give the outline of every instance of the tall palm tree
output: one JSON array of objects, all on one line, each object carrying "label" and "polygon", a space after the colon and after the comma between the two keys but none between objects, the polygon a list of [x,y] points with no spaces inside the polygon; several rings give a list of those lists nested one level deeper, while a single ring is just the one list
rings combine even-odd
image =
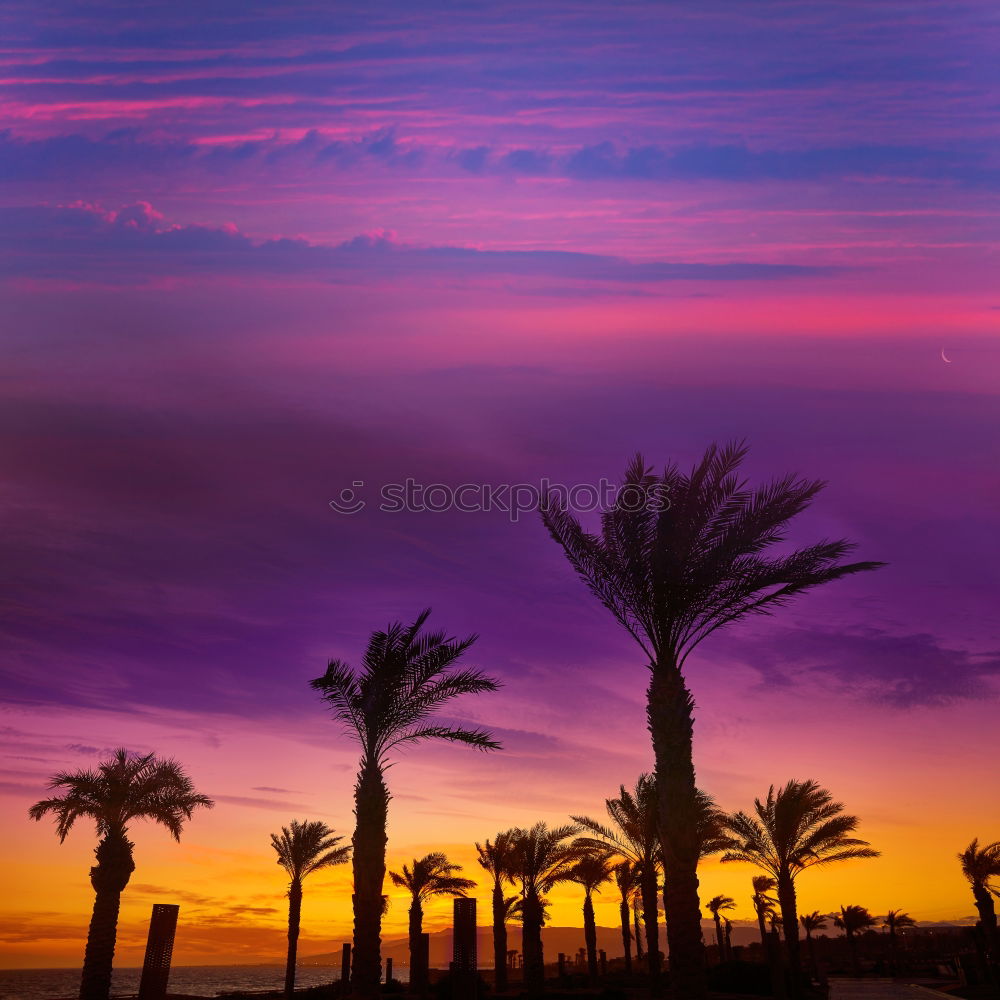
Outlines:
[{"label": "tall palm tree", "polygon": [[614,868],[614,880],[621,898],[620,905],[620,914],[625,970],[627,976],[632,974],[632,935],[630,913],[630,900],[633,894],[637,890],[639,881],[638,871],[630,860],[621,860]]},{"label": "tall palm tree", "polygon": [[792,780],[776,791],[772,785],[765,801],[755,800],[755,817],[739,812],[727,818],[730,842],[721,862],[750,862],[776,880],[783,927],[792,977],[792,990],[796,996],[800,991],[801,970],[796,902],[796,878],[807,868],[860,858],[873,858],[880,855],[866,841],[852,836],[859,823],[857,816],[843,814],[843,805],[833,800],[831,793],[812,780],[801,782]]},{"label": "tall palm tree", "polygon": [[212,808],[213,800],[195,791],[192,781],[177,761],[150,754],[139,755],[120,747],[109,759],[99,762],[97,769],[57,773],[49,780],[50,789],[60,789],[62,794],[35,802],[28,815],[37,821],[52,812],[61,844],[78,818],[94,820],[99,841],[95,852],[97,864],[90,869],[90,880],[96,894],[88,935],[80,988],[80,1000],[108,1000],[116,941],[120,897],[134,871],[133,844],[128,838],[129,826],[133,821],[148,819],[165,827],[178,842],[184,825],[197,807]]},{"label": "tall palm tree", "polygon": [[1000,840],[979,847],[978,838],[974,838],[966,849],[958,854],[963,874],[968,881],[971,887],[988,949],[995,962],[1000,956],[1000,938],[995,907],[993,900],[994,896],[1000,897],[1000,890],[993,883],[993,879],[1000,877]]},{"label": "tall palm tree", "polygon": [[861,975],[861,967],[857,947],[857,939],[856,935],[860,932],[875,926],[876,920],[865,907],[857,905],[842,906],[839,914],[834,914],[833,917],[835,926],[845,931],[852,956],[852,960],[856,977]]},{"label": "tall palm tree", "polygon": [[752,902],[757,918],[762,945],[766,953],[768,945],[768,933],[765,920],[776,912],[777,899],[768,894],[774,891],[777,885],[777,880],[767,875],[759,875],[752,878],[753,893]]},{"label": "tall palm tree", "polygon": [[567,880],[580,885],[584,891],[583,915],[585,941],[588,965],[588,973],[591,984],[596,983],[598,974],[597,939],[596,924],[593,900],[593,894],[600,891],[600,887],[612,879],[615,867],[613,856],[607,849],[601,850],[592,849],[579,858],[568,873]]},{"label": "tall palm tree", "polygon": [[726,954],[725,941],[720,914],[721,911],[729,911],[735,909],[735,900],[725,895],[720,894],[711,898],[705,906],[712,915],[715,924],[720,963],[726,960]]},{"label": "tall palm tree", "polygon": [[386,830],[389,793],[384,776],[393,751],[423,741],[437,739],[465,744],[484,751],[501,747],[485,730],[435,724],[430,720],[437,710],[459,695],[496,691],[499,684],[476,668],[452,669],[478,638],[474,635],[462,640],[447,637],[445,632],[421,633],[431,611],[425,609],[408,627],[398,622],[371,634],[359,671],[340,660],[331,660],[325,674],[311,682],[362,752],[354,791],[356,824],[353,837],[354,913],[354,941],[351,976],[353,992],[367,999],[379,994],[381,974],[380,937],[387,837]]},{"label": "tall palm tree", "polygon": [[411,900],[409,911],[409,942],[411,985],[418,993],[425,985],[426,970],[421,944],[423,911],[423,904],[433,897],[441,895],[456,896],[465,896],[466,891],[475,887],[475,881],[455,874],[462,870],[462,866],[449,861],[444,853],[433,852],[419,859],[414,859],[411,867],[404,864],[401,873],[390,871],[389,876],[393,884],[410,892]]},{"label": "tall palm tree", "polygon": [[[506,962],[507,942],[506,919],[509,912],[508,898],[504,894],[504,884],[514,885],[514,877],[511,871],[511,856],[513,840],[513,830],[507,830],[496,835],[492,843],[487,839],[483,845],[475,843],[479,865],[493,877],[492,902],[495,990],[500,993],[507,989],[507,971]],[[517,898],[512,896],[511,905]]]},{"label": "tall palm tree", "polygon": [[815,947],[812,932],[826,928],[827,916],[816,911],[801,915],[800,922],[805,932],[812,974],[815,978],[819,980],[819,970],[815,952]]},{"label": "tall palm tree", "polygon": [[271,844],[277,854],[277,862],[285,871],[289,878],[288,946],[284,990],[286,997],[292,998],[294,991],[296,971],[297,944],[299,936],[303,882],[307,876],[322,869],[346,863],[349,857],[351,848],[337,846],[343,838],[334,835],[334,831],[321,821],[300,822],[293,819],[289,827],[282,827],[281,835],[271,833]]},{"label": "tall palm tree", "polygon": [[520,886],[521,894],[519,909],[522,922],[522,948],[525,989],[532,998],[544,994],[544,959],[541,932],[544,921],[545,894],[558,884],[569,880],[573,866],[580,858],[581,850],[567,842],[579,832],[578,826],[567,825],[550,829],[541,821],[529,829],[518,828],[514,831],[511,869]]},{"label": "tall palm tree", "polygon": [[893,971],[896,972],[897,960],[897,931],[910,927],[916,926],[916,922],[908,913],[897,910],[889,910],[882,920],[882,926],[888,930],[889,934],[891,963]]},{"label": "tall palm tree", "polygon": [[584,850],[611,850],[621,858],[631,863],[636,874],[641,895],[648,971],[654,990],[660,970],[660,958],[658,916],[658,891],[661,850],[659,831],[659,805],[654,777],[643,772],[639,777],[632,792],[621,784],[618,797],[605,800],[606,811],[611,822],[610,826],[588,816],[573,816],[574,820],[586,833],[575,842]]},{"label": "tall palm tree", "polygon": [[751,489],[738,473],[748,449],[740,443],[721,447],[712,444],[689,475],[672,465],[656,476],[639,454],[628,467],[616,502],[602,514],[600,534],[589,534],[558,498],[547,496],[541,505],[542,520],[584,582],[638,644],[650,670],[646,712],[655,755],[666,880],[666,914],[673,990],[678,1000],[696,1000],[707,995],[697,878],[696,785],[692,748],[694,703],[683,672],[688,655],[710,634],[748,615],[767,613],[809,589],[844,576],[878,567],[878,562],[843,562],[853,546],[844,541],[823,542],[789,553],[774,554],[773,547],[784,540],[789,521],[808,507],[824,484],[788,477]]}]

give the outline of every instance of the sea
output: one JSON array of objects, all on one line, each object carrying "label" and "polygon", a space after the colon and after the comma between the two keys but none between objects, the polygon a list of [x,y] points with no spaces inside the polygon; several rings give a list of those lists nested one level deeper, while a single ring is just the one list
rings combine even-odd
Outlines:
[{"label": "sea", "polygon": [[[215,997],[221,993],[237,991],[266,991],[279,990],[283,987],[284,967],[277,965],[242,966],[238,965],[217,965],[213,966],[176,966],[171,969],[167,993],[195,996]],[[0,1000],[68,1000],[79,995],[80,968],[61,969],[0,970]],[[328,965],[302,965],[297,968],[296,985],[303,988],[332,982],[340,977],[340,967]],[[113,976],[111,994],[113,998],[136,996],[142,968],[115,968]],[[394,969],[394,977],[406,980],[407,968]]]}]

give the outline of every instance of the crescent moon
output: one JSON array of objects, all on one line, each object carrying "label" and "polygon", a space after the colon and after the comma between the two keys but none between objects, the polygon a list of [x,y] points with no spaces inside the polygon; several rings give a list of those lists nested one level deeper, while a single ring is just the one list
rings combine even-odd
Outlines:
[{"label": "crescent moon", "polygon": [[940,354],[941,352],[941,359],[946,363],[952,363],[951,359],[946,356],[944,348],[942,348]]}]

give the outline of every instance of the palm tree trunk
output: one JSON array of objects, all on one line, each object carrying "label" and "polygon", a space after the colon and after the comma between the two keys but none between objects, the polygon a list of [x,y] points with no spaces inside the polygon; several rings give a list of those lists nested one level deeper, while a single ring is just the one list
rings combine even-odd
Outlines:
[{"label": "palm tree trunk", "polygon": [[354,945],[352,955],[351,983],[354,994],[366,1000],[373,1000],[379,995],[381,974],[380,934],[383,901],[382,891],[385,874],[387,808],[389,797],[380,768],[375,764],[363,762],[355,788],[355,807],[356,825],[352,843],[354,894],[352,898],[354,913]]},{"label": "palm tree trunk", "polygon": [[764,912],[755,905],[755,909],[757,916],[762,946],[766,956],[768,948],[768,933],[766,928]]},{"label": "palm tree trunk", "polygon": [[503,889],[498,879],[494,884],[492,901],[493,917],[494,975],[495,992],[502,992],[507,990],[507,933],[505,921],[505,910]]},{"label": "palm tree trunk", "polygon": [[642,961],[644,956],[642,932],[640,924],[640,917],[639,908],[633,904],[634,936],[636,947],[636,958],[638,962]]},{"label": "palm tree trunk", "polygon": [[795,887],[791,877],[787,872],[779,875],[777,888],[782,920],[782,925],[788,954],[790,989],[792,997],[797,999],[801,994],[801,963],[798,930],[798,920]]},{"label": "palm tree trunk", "polygon": [[596,984],[598,976],[597,943],[596,923],[593,903],[591,895],[588,891],[585,895],[583,907],[584,932],[587,951],[589,980],[592,985]]},{"label": "palm tree trunk", "polygon": [[132,844],[127,839],[123,830],[102,839],[95,852],[98,864],[90,869],[91,882],[95,892],[95,900],[89,929],[81,978],[80,1000],[109,1000],[121,893],[127,885],[135,866],[132,856]]},{"label": "palm tree trunk", "polygon": [[859,957],[857,949],[857,944],[856,937],[853,931],[849,929],[847,931],[847,937],[852,957],[853,970],[856,977],[861,977],[861,970]]},{"label": "palm tree trunk", "polygon": [[818,982],[820,978],[818,964],[815,953],[815,948],[814,941],[809,931],[806,931],[806,937],[807,947],[809,955],[811,968],[813,976]]},{"label": "palm tree trunk", "polygon": [[695,773],[693,763],[693,700],[677,664],[669,659],[654,663],[647,699],[647,717],[655,755],[660,827],[665,869],[664,897],[672,992],[676,1000],[705,1000],[707,989],[697,867],[700,851],[697,837]]},{"label": "palm tree trunk", "polygon": [[422,919],[423,913],[421,904],[418,898],[414,898],[409,909],[409,939],[410,977],[409,992],[420,995],[426,992],[428,973],[424,960],[424,950],[422,944]]},{"label": "palm tree trunk", "polygon": [[975,887],[973,889],[975,903],[983,930],[987,951],[992,962],[1000,961],[1000,936],[998,936],[998,923],[993,898],[988,890]]},{"label": "palm tree trunk", "polygon": [[625,971],[627,975],[631,975],[632,967],[631,941],[632,937],[630,923],[630,910],[627,898],[623,896],[620,906],[620,915],[622,931],[622,937],[625,967]]},{"label": "palm tree trunk", "polygon": [[522,906],[522,945],[524,986],[530,998],[541,997],[544,993],[545,985],[543,948],[541,934],[543,916],[542,905],[536,894],[528,892],[525,896]]},{"label": "palm tree trunk", "polygon": [[645,933],[647,967],[651,992],[654,996],[659,995],[661,962],[659,944],[657,879],[655,866],[650,865],[652,870],[647,873],[644,867],[641,879],[641,890],[643,906],[643,922]]},{"label": "palm tree trunk", "polygon": [[725,928],[725,946],[726,960],[730,962],[733,958],[732,937],[732,928],[731,923],[727,921]]},{"label": "palm tree trunk", "polygon": [[297,944],[299,935],[302,892],[301,882],[295,878],[291,883],[289,888],[288,943],[284,989],[285,997],[290,999],[294,993],[296,973],[297,951]]},{"label": "palm tree trunk", "polygon": [[715,922],[717,942],[719,953],[719,959],[720,965],[725,959],[725,955],[724,938],[721,921],[717,912],[713,916]]}]

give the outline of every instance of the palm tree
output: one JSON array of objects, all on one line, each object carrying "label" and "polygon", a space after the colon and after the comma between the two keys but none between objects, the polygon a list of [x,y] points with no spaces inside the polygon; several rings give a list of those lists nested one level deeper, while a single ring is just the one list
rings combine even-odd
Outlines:
[{"label": "palm tree", "polygon": [[987,949],[995,961],[1000,955],[1000,939],[993,896],[1000,897],[1000,890],[991,881],[1000,876],[1000,840],[980,847],[976,837],[966,849],[958,854],[963,874],[970,884],[986,941]]},{"label": "palm tree", "polygon": [[843,805],[833,800],[831,793],[812,780],[801,782],[792,780],[778,790],[772,785],[765,801],[755,800],[755,818],[741,811],[727,818],[726,824],[730,837],[729,845],[721,860],[725,863],[739,861],[755,864],[776,880],[784,934],[789,957],[794,995],[799,995],[801,978],[796,901],[796,878],[807,868],[859,858],[872,858],[880,855],[866,841],[852,836],[859,823],[857,816],[843,814]]},{"label": "palm tree", "polygon": [[514,877],[510,870],[513,830],[508,830],[496,835],[492,843],[487,839],[483,845],[475,844],[480,866],[493,877],[492,906],[495,988],[496,992],[504,992],[507,988],[507,970],[505,958],[507,950],[506,918],[517,897],[510,897],[510,903],[504,893],[504,884],[514,884]]},{"label": "palm tree", "polygon": [[615,868],[612,853],[605,849],[588,851],[575,863],[566,879],[579,885],[584,889],[585,896],[583,906],[584,930],[587,955],[589,977],[591,984],[596,984],[598,971],[596,924],[593,901],[593,894],[600,891],[600,886],[608,882],[613,876]]},{"label": "palm tree", "polygon": [[281,835],[271,833],[271,844],[277,854],[277,863],[284,869],[290,880],[289,886],[288,945],[284,990],[286,997],[293,997],[295,984],[297,945],[299,934],[303,880],[312,873],[322,869],[346,863],[349,857],[351,848],[337,846],[343,838],[334,835],[334,831],[321,821],[298,822],[294,819],[289,827],[282,827]]},{"label": "palm tree", "polygon": [[541,932],[544,921],[545,894],[558,884],[569,880],[574,865],[580,858],[581,850],[566,842],[580,831],[578,827],[571,824],[551,829],[541,821],[529,829],[518,828],[514,831],[511,861],[511,870],[520,885],[521,899],[518,907],[522,923],[522,947],[525,989],[532,998],[544,994],[544,961]]},{"label": "palm tree", "polygon": [[325,675],[311,682],[362,751],[354,792],[356,824],[353,837],[354,935],[351,976],[353,991],[368,999],[379,995],[381,972],[380,937],[387,837],[386,830],[389,794],[384,775],[393,750],[430,739],[462,743],[484,751],[501,747],[485,730],[433,724],[430,720],[436,710],[457,696],[497,690],[499,684],[476,668],[451,669],[476,641],[476,635],[458,641],[442,632],[420,633],[430,613],[426,609],[407,627],[398,622],[372,634],[358,672],[339,660],[330,661]]},{"label": "palm tree", "polygon": [[626,975],[631,975],[632,969],[632,937],[630,913],[630,899],[638,887],[639,879],[637,868],[628,860],[622,860],[614,867],[614,880],[619,891],[621,899],[620,906],[620,915],[625,968]]},{"label": "palm tree", "polygon": [[812,933],[826,927],[827,916],[816,911],[801,915],[800,922],[805,932],[812,973],[815,978],[819,980],[819,969],[815,954],[815,948]]},{"label": "palm tree", "polygon": [[733,955],[732,950],[732,922],[728,917],[724,917],[723,920],[724,926],[725,948],[727,960],[732,960]]},{"label": "palm tree", "polygon": [[845,931],[851,952],[855,975],[861,976],[861,967],[857,947],[856,933],[875,926],[876,920],[864,906],[852,905],[846,907],[842,906],[840,913],[833,916],[835,926]]},{"label": "palm tree", "polygon": [[658,914],[658,878],[661,856],[658,813],[659,809],[655,778],[643,772],[639,777],[632,792],[621,784],[618,797],[604,800],[611,826],[587,816],[574,816],[573,820],[589,835],[578,838],[577,845],[586,850],[611,850],[633,866],[641,893],[647,964],[651,985],[655,988],[660,969]]},{"label": "palm tree", "polygon": [[910,927],[916,926],[916,922],[908,913],[897,910],[889,910],[882,920],[882,926],[888,930],[889,934],[891,962],[893,971],[896,972],[897,960],[897,931]]},{"label": "palm tree", "polygon": [[768,932],[764,920],[776,912],[777,900],[768,894],[774,891],[777,885],[777,880],[767,875],[759,875],[752,878],[752,884],[754,891],[752,898],[753,907],[758,920],[759,930],[763,947],[766,953],[768,945]]},{"label": "palm tree", "polygon": [[421,942],[423,913],[423,903],[438,895],[465,896],[466,890],[476,887],[475,881],[456,875],[463,867],[449,861],[444,853],[433,852],[420,859],[413,859],[412,868],[404,864],[401,873],[390,871],[389,876],[393,884],[410,892],[411,900],[409,911],[409,944],[411,979],[411,990],[418,993],[423,991],[427,971]]},{"label": "palm tree", "polygon": [[696,1000],[707,994],[697,877],[696,784],[692,752],[694,703],[683,672],[688,654],[713,632],[749,615],[767,613],[809,589],[844,576],[878,567],[878,562],[843,562],[853,546],[844,541],[822,542],[790,553],[770,554],[766,551],[784,540],[788,523],[811,504],[824,483],[786,477],[752,490],[737,474],[748,449],[742,445],[710,446],[689,476],[671,464],[657,477],[638,454],[628,467],[616,502],[602,514],[600,534],[588,534],[562,501],[552,495],[542,499],[541,514],[545,525],[584,582],[638,644],[651,670],[646,709],[655,755],[666,880],[666,914],[673,990],[678,1000]]},{"label": "palm tree", "polygon": [[726,961],[726,953],[725,942],[720,914],[721,911],[727,911],[735,909],[735,900],[725,895],[719,894],[709,900],[706,907],[712,915],[715,923],[720,963]]},{"label": "palm tree", "polygon": [[178,842],[184,825],[197,807],[212,808],[213,800],[195,791],[192,781],[177,761],[152,754],[139,755],[120,747],[110,759],[99,762],[97,769],[57,773],[49,780],[49,788],[62,790],[62,794],[35,802],[28,815],[37,822],[49,813],[54,814],[60,843],[64,842],[77,818],[93,819],[99,840],[95,853],[97,864],[90,869],[90,880],[96,894],[88,935],[80,989],[80,1000],[108,1000],[110,989],[121,895],[134,871],[133,844],[128,838],[130,822],[146,819],[164,826]]}]

